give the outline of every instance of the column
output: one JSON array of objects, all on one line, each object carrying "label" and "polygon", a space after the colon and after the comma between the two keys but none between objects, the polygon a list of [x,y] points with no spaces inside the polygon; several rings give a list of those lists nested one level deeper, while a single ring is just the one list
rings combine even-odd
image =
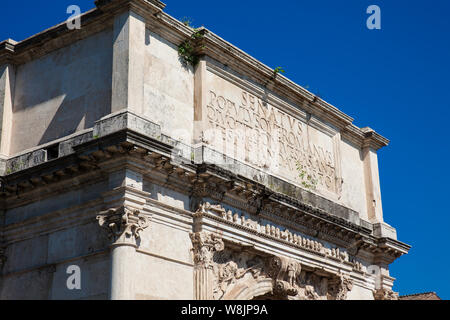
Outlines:
[{"label": "column", "polygon": [[132,189],[142,193],[142,175],[129,169],[124,169],[110,174],[110,186],[113,191],[108,192],[108,197],[105,197],[105,202],[111,209],[101,212],[97,217],[100,226],[107,231],[111,241],[110,270],[110,285],[109,298],[112,300],[134,300],[136,292],[135,287],[136,275],[135,271],[137,251],[141,240],[141,233],[150,226],[150,220],[148,216],[141,211],[146,201],[135,195]]}]

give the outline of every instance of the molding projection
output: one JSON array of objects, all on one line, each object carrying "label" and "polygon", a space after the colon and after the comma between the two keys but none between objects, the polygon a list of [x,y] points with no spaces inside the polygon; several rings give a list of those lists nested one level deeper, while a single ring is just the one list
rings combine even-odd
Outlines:
[{"label": "molding projection", "polygon": [[[284,221],[285,227],[291,229],[302,228],[309,236],[322,238],[327,241],[340,243],[354,255],[363,251],[378,256],[388,263],[407,253],[411,247],[394,239],[375,236],[373,225],[365,223],[357,217],[357,213],[276,178],[270,178],[270,183],[282,191],[278,192],[262,184],[207,163],[198,164],[190,158],[191,154],[200,154],[205,150],[202,146],[200,150],[187,146],[162,134],[159,125],[141,119],[129,112],[123,112],[98,121],[94,128],[97,138],[90,132],[89,136],[74,146],[72,140],[68,140],[66,144],[71,144],[73,151],[54,161],[40,163],[26,162],[26,158],[35,161],[32,155],[36,150],[18,159],[24,163],[24,167],[8,176],[0,193],[5,205],[19,205],[24,199],[33,200],[34,195],[41,199],[46,196],[43,192],[35,193],[39,190],[49,193],[60,191],[62,186],[66,186],[66,182],[89,173],[100,172],[103,163],[124,157],[144,162],[148,172],[153,170],[164,176],[161,183],[191,197],[192,212],[196,211],[207,198],[230,205],[247,212],[252,215],[272,221]],[[232,223],[240,228],[253,228],[257,227],[245,219],[232,213],[224,218],[222,209],[209,212],[214,218],[227,223]],[[294,234],[280,231],[279,238],[284,237],[294,245],[321,251],[320,244],[301,239],[301,245],[297,234],[297,242]],[[259,233],[278,239],[277,228],[263,231]],[[126,117],[136,119],[137,127],[121,120]],[[341,259],[341,252],[329,255]],[[14,161],[7,161],[7,167],[12,167]],[[174,154],[182,154],[175,159]],[[356,217],[350,220],[346,217]]]},{"label": "molding projection", "polygon": [[238,228],[245,229],[250,232],[262,237],[269,237],[281,242],[287,242],[297,247],[312,253],[345,263],[352,265],[354,269],[360,269],[362,265],[349,261],[349,253],[338,248],[329,249],[324,247],[324,246],[321,242],[309,239],[298,234],[292,232],[287,229],[283,231],[278,227],[269,223],[264,226],[261,225],[257,222],[247,218],[243,215],[233,214],[231,210],[226,211],[226,209],[220,205],[211,205],[209,202],[204,204],[201,204],[194,216],[198,218],[208,214],[213,214],[234,225]]},{"label": "molding projection", "polygon": [[[126,10],[132,10],[145,18],[147,25],[159,30],[160,34],[168,40],[178,45],[191,38],[194,30],[164,12],[165,4],[157,0],[97,0],[96,8],[80,15],[83,28],[79,30],[69,30],[64,22],[45,31],[19,42],[10,39],[0,42],[0,65],[6,63],[21,64],[85,38],[112,25],[114,16],[119,13]],[[230,67],[260,84],[267,87],[275,93],[285,97],[302,107],[305,111],[320,117],[341,129],[343,137],[361,146],[369,146],[375,150],[389,145],[389,140],[378,134],[370,128],[359,128],[352,124],[354,119],[333,106],[282,75],[278,74],[274,77],[275,71],[207,29],[203,27],[198,30],[203,36],[196,40],[195,47],[197,56],[206,55]]]}]

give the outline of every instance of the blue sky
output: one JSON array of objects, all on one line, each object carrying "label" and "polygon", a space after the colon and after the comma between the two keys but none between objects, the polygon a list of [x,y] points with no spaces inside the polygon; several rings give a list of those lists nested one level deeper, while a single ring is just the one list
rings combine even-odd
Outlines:
[{"label": "blue sky", "polygon": [[[446,164],[450,155],[449,142],[447,138],[450,100],[450,0],[421,1],[349,0],[344,1],[326,0],[305,1],[281,0],[276,1],[260,0],[195,1],[167,0],[166,12],[177,18],[189,17],[195,26],[203,25],[272,68],[283,66],[287,77],[302,85],[356,119],[355,124],[362,127],[369,126],[392,141],[390,146],[380,151],[379,156],[384,213],[386,222],[397,228],[399,239],[413,246],[409,255],[401,258],[391,266],[391,275],[399,279],[394,289],[402,294],[435,291],[444,299],[450,299],[449,253],[450,211],[445,202],[448,196],[450,175]],[[94,0],[22,1],[3,0],[0,6],[0,39],[11,38],[21,40],[65,20],[67,5],[78,4],[84,11],[94,7]],[[367,7],[374,4],[381,8],[382,30],[366,29]]]}]

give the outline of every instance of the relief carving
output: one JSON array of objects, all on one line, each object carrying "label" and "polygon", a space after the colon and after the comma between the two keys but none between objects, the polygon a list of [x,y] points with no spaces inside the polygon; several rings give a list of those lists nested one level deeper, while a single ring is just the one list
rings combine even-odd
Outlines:
[{"label": "relief carving", "polygon": [[384,289],[375,290],[373,291],[374,299],[377,300],[390,300],[394,301],[399,300],[399,294],[389,289],[386,289],[382,288]]},{"label": "relief carving", "polygon": [[240,96],[226,97],[214,90],[210,90],[208,99],[204,107],[206,115],[205,119],[206,129],[203,135],[203,141],[218,148],[223,153],[249,163],[263,169],[268,169],[290,178],[294,177],[300,185],[305,181],[300,175],[298,169],[300,164],[307,174],[323,188],[335,193],[340,194],[342,186],[342,178],[337,176],[336,161],[332,142],[328,146],[315,144],[311,139],[310,124],[282,111],[263,100],[245,91],[240,91]]},{"label": "relief carving", "polygon": [[99,225],[107,231],[110,239],[116,243],[121,242],[133,242],[140,239],[142,231],[149,227],[150,223],[149,218],[136,209],[132,209],[122,206],[122,207],[101,212],[97,217]]},{"label": "relief carving", "polygon": [[275,238],[279,241],[285,241],[295,246],[322,256],[325,256],[336,261],[343,263],[345,262],[354,265],[355,269],[361,268],[362,272],[362,266],[355,261],[350,262],[349,254],[346,251],[339,248],[326,248],[325,245],[318,241],[307,238],[299,234],[291,232],[288,229],[282,230],[277,226],[269,224],[262,225],[257,221],[248,218],[243,214],[234,213],[230,210],[227,211],[222,205],[213,205],[207,202],[199,205],[199,209],[196,211],[195,216],[198,217],[209,214],[217,217],[234,224],[240,228],[245,228],[262,236],[269,236]]},{"label": "relief carving", "polygon": [[285,257],[269,256],[251,252],[226,248],[220,236],[213,234],[202,232],[191,234],[194,250],[194,261],[197,266],[212,270],[212,299],[217,300],[235,298],[235,294],[243,289],[249,288],[262,282],[270,284],[270,292],[265,293],[274,299],[307,300],[346,300],[348,292],[352,290],[352,281],[347,277],[341,274],[337,275],[331,274],[317,274],[313,271],[305,270],[300,262]]},{"label": "relief carving", "polygon": [[353,287],[353,283],[348,277],[343,275],[344,274],[338,274],[329,284],[329,288],[328,299],[331,300],[346,300],[347,298],[347,294],[351,291]]},{"label": "relief carving", "polygon": [[274,295],[282,297],[293,296],[297,296],[299,292],[296,287],[297,286],[296,281],[297,276],[301,273],[301,265],[295,261],[280,257],[273,257],[269,262],[269,274],[274,280]]},{"label": "relief carving", "polygon": [[224,248],[224,244],[220,236],[212,233],[201,232],[197,233],[190,233],[191,240],[193,244],[194,262],[197,266],[201,266],[205,268],[211,269],[213,266],[213,257],[215,252],[221,252]]}]

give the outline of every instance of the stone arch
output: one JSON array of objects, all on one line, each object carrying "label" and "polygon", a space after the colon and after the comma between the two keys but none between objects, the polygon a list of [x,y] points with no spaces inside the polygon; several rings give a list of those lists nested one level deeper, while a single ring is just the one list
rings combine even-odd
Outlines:
[{"label": "stone arch", "polygon": [[265,278],[261,279],[243,279],[234,284],[231,289],[227,291],[222,300],[251,300],[255,298],[269,294],[273,293],[273,280],[269,278]]}]

